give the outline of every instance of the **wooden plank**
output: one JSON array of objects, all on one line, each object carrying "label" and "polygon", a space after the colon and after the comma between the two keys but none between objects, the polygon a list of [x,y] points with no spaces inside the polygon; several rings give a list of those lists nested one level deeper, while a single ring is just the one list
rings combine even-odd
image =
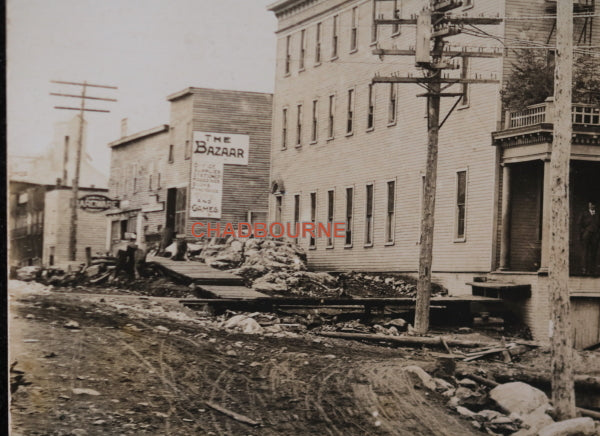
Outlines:
[{"label": "wooden plank", "polygon": [[230,298],[248,299],[263,298],[269,298],[266,294],[261,293],[249,288],[241,286],[230,286],[208,285],[203,285],[199,287],[205,291],[209,292],[217,298]]}]

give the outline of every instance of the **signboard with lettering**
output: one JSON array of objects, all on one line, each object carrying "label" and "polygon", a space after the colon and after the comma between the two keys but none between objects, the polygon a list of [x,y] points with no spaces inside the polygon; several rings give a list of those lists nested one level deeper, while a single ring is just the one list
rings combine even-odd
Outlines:
[{"label": "signboard with lettering", "polygon": [[193,146],[192,150],[194,156],[221,162],[224,164],[243,165],[248,165],[249,139],[249,135],[215,133],[195,131],[193,134]]},{"label": "signboard with lettering", "polygon": [[248,165],[249,141],[249,135],[229,134],[197,131],[193,133],[192,166],[190,185],[190,218],[221,218],[221,211],[224,165]]},{"label": "signboard with lettering", "polygon": [[119,207],[119,200],[114,200],[106,196],[99,194],[90,194],[79,198],[78,200],[79,208],[88,212],[101,212],[110,209]]}]

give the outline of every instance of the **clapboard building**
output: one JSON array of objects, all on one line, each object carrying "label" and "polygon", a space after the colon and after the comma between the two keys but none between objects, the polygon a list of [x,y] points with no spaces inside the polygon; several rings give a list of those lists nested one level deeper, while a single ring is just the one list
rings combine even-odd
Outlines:
[{"label": "clapboard building", "polygon": [[[279,0],[268,7],[278,18],[272,146],[270,220],[287,222],[346,223],[344,238],[300,238],[312,267],[325,270],[393,271],[414,274],[418,267],[422,198],[427,142],[426,100],[416,96],[424,90],[413,84],[372,83],[374,76],[421,76],[412,56],[374,56],[374,49],[408,49],[415,46],[415,25],[372,25],[376,17],[415,17],[425,4],[421,1],[311,0]],[[548,167],[552,130],[552,101],[545,101],[522,112],[504,113],[500,93],[518,53],[510,47],[541,45],[550,49],[555,40],[555,3],[543,0],[469,0],[453,13],[468,16],[504,17],[501,23],[480,26],[480,32],[467,32],[448,38],[450,50],[473,50],[490,56],[453,58],[457,69],[448,73],[452,77],[497,79],[498,83],[455,85],[447,91],[463,93],[440,131],[433,260],[433,278],[455,294],[471,293],[473,279],[488,280],[487,292],[505,298],[529,325],[537,338],[547,338],[548,326],[547,264],[548,242]],[[598,107],[578,103],[574,108],[575,133],[573,151],[572,216],[586,209],[588,197],[599,201],[600,157]],[[578,345],[600,342],[600,278],[581,276],[574,259],[572,290],[575,319],[586,319],[575,326]],[[600,44],[598,20],[575,18],[575,43],[592,46]],[[575,1],[577,11],[593,11],[593,2]],[[442,99],[442,118],[449,112],[456,99]],[[574,242],[572,251],[577,258],[581,250]]]},{"label": "clapboard building", "polygon": [[169,124],[128,135],[124,129],[121,138],[110,143],[111,153],[110,196],[120,201],[120,207],[107,213],[108,226],[107,246],[122,239],[125,232],[136,232],[138,243],[159,241],[166,227],[176,235],[193,240],[192,228],[193,222],[212,223],[232,223],[266,220],[268,206],[270,138],[271,132],[272,95],[264,93],[196,88],[188,88],[167,97],[171,107]]}]

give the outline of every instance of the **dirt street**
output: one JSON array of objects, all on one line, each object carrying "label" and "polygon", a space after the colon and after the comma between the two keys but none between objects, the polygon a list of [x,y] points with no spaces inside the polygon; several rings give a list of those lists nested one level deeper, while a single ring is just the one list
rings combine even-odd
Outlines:
[{"label": "dirt street", "polygon": [[[92,294],[64,294],[41,289],[40,285],[19,283],[10,287],[10,362],[14,366],[11,375],[15,383],[11,406],[13,435],[356,435],[457,436],[482,434],[444,406],[442,398],[415,387],[399,368],[412,364],[431,365],[431,357],[410,349],[395,349],[322,338],[306,334],[282,337],[231,333],[218,326],[215,321],[180,306],[176,299]],[[244,424],[209,407],[208,401],[258,422],[259,426]]]}]

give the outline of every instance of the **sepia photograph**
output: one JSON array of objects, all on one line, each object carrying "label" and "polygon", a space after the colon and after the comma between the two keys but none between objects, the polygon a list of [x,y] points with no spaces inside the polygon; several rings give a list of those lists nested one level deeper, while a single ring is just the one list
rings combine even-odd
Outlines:
[{"label": "sepia photograph", "polygon": [[6,229],[7,425],[0,433],[16,436],[160,435],[241,436],[277,435],[518,436],[600,436],[600,1],[586,0],[9,0],[5,2],[6,104]]}]

